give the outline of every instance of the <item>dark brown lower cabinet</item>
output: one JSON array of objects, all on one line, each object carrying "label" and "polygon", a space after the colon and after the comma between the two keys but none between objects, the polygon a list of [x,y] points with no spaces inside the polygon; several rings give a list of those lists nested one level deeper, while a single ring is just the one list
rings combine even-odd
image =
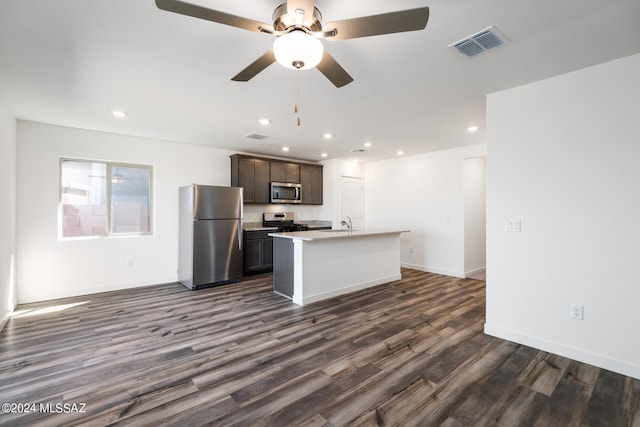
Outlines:
[{"label": "dark brown lower cabinet", "polygon": [[273,271],[273,238],[267,235],[272,231],[245,231],[243,240],[244,244],[243,251],[243,275],[246,276],[265,273]]}]

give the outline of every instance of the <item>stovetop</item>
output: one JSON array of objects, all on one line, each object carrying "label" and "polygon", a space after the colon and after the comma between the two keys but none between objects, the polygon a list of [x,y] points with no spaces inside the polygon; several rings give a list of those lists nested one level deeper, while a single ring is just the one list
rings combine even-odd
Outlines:
[{"label": "stovetop", "polygon": [[306,225],[300,224],[292,224],[290,225],[279,226],[278,228],[278,232],[287,232],[304,231],[308,231],[309,229],[310,228]]}]

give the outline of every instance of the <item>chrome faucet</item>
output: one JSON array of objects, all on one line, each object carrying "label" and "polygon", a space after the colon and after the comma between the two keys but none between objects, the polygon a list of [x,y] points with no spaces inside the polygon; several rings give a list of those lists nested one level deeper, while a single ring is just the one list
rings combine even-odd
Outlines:
[{"label": "chrome faucet", "polygon": [[347,215],[348,222],[344,220],[341,221],[341,225],[346,226],[348,230],[349,233],[353,232],[352,231],[352,219],[348,216]]}]

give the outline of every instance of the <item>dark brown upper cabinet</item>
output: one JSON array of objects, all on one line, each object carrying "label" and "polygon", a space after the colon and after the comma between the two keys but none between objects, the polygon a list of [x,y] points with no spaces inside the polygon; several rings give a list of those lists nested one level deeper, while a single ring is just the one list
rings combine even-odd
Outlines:
[{"label": "dark brown upper cabinet", "polygon": [[323,167],[319,166],[302,164],[300,166],[300,183],[302,186],[302,204],[321,205],[323,204]]},{"label": "dark brown upper cabinet", "polygon": [[250,204],[270,204],[270,182],[279,182],[300,183],[302,187],[302,204],[317,205],[323,205],[323,166],[314,164],[298,163],[241,154],[235,154],[231,156],[231,186],[238,187],[244,187],[244,202]]},{"label": "dark brown upper cabinet", "polygon": [[244,188],[243,195],[245,203],[266,204],[270,203],[270,161],[266,159],[255,158],[241,155],[231,155],[231,186]]},{"label": "dark brown upper cabinet", "polygon": [[294,163],[276,161],[272,160],[271,163],[271,172],[270,174],[272,182],[300,183],[300,167],[298,164]]}]

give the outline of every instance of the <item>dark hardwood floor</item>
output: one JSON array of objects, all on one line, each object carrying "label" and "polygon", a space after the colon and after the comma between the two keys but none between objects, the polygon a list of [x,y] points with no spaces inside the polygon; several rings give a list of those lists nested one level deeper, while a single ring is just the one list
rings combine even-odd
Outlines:
[{"label": "dark hardwood floor", "polygon": [[344,426],[394,425],[403,426],[640,426],[640,381],[578,362],[484,335],[485,283],[403,269],[403,280],[299,308],[271,291],[271,275],[259,276],[236,284],[193,292],[175,283],[21,306],[0,335],[0,402],[15,403],[0,415],[0,425],[145,425]]}]

